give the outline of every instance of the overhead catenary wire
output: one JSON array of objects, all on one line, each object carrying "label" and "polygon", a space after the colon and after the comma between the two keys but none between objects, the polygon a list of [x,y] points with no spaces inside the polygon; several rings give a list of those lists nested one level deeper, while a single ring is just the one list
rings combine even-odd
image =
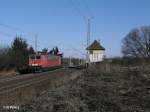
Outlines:
[{"label": "overhead catenary wire", "polygon": [[2,26],[12,30],[14,30],[17,31],[15,30],[23,32],[23,30],[19,28],[9,25],[1,23],[0,22],[0,26]]},{"label": "overhead catenary wire", "polygon": [[[0,31],[0,38],[3,38],[3,36],[10,37],[11,37],[11,39],[14,37],[22,37],[22,35],[14,34],[12,34]],[[28,39],[24,38],[26,42],[27,41],[31,41],[29,43],[31,42],[34,43],[34,41],[30,39],[26,40]],[[4,43],[7,45],[9,43]],[[1,42],[0,44],[2,44],[2,39]],[[31,44],[30,46],[32,46]],[[9,40],[10,40],[10,39],[9,38]]]},{"label": "overhead catenary wire", "polygon": [[[92,18],[93,18],[92,14],[88,5],[85,1],[83,2],[84,4],[85,9],[86,9],[89,14],[89,16],[86,16],[85,12],[84,14],[82,13],[81,15],[81,10],[78,8],[80,7],[75,7],[74,1],[73,3],[73,0],[69,0],[72,5],[74,8],[79,14],[80,15],[83,17],[87,25],[87,44],[88,42],[87,46],[87,48],[90,42],[90,25],[91,27],[90,23]],[[76,2],[78,5],[79,6],[79,2],[80,1],[76,0]],[[83,1],[83,0],[82,0],[82,1]]]},{"label": "overhead catenary wire", "polygon": [[[34,38],[32,39],[28,38],[28,42],[29,41],[33,43],[37,42],[36,41],[35,37],[37,37],[37,34],[31,33],[32,32],[27,32],[22,29],[11,25],[0,23],[0,26],[7,28],[14,31],[18,31],[21,33],[18,35],[17,34],[13,35],[8,33],[2,32],[0,31],[1,34],[11,37],[17,36],[23,36],[26,40],[26,36],[31,36]],[[57,45],[51,44],[51,46],[55,46]],[[40,45],[37,44],[36,46],[38,47]],[[54,41],[53,43],[55,43]],[[42,42],[43,42],[43,41],[42,40]],[[39,43],[39,42],[38,41],[38,43]],[[44,41],[44,43],[45,43],[45,42]],[[35,45],[34,44],[34,46],[35,46]]]},{"label": "overhead catenary wire", "polygon": [[[20,32],[20,34],[19,35],[15,33],[14,35],[8,33],[2,32],[0,31],[1,34],[9,37],[24,37],[24,39],[27,39],[25,37],[28,36],[35,37],[35,34],[30,32],[26,32],[20,28],[10,25],[2,23],[0,23],[0,26],[7,28],[14,31]],[[32,44],[35,43],[35,39],[34,41],[29,38],[28,37],[28,41],[32,42]],[[39,45],[36,45],[35,50],[37,50],[37,46]]]},{"label": "overhead catenary wire", "polygon": [[[83,17],[84,20],[87,25],[87,34],[86,32],[87,38],[87,48],[90,44],[90,36],[91,32],[90,34],[91,24],[91,19],[93,19],[93,16],[91,12],[89,7],[88,6],[86,2],[84,2],[84,9],[85,7],[87,14],[88,12],[88,15],[81,13],[81,10],[80,10],[78,6],[81,6],[80,5],[78,1],[79,0],[76,0],[76,2],[78,5],[77,7],[75,6],[73,0],[70,0],[71,5],[73,6],[76,11],[77,13],[78,11],[78,14],[82,17]],[[89,58],[88,51],[87,51],[85,56],[86,56],[87,63],[89,63]],[[76,50],[75,48],[74,50]]]},{"label": "overhead catenary wire", "polygon": [[12,35],[12,34],[1,31],[0,30],[0,35],[4,35],[8,37],[12,37],[16,35]]},{"label": "overhead catenary wire", "polygon": [[11,30],[20,32],[21,35],[28,36],[26,35],[30,36],[34,36],[36,34],[29,32],[27,32],[22,29],[15,26],[10,25],[2,23],[0,23],[0,26],[7,28]]},{"label": "overhead catenary wire", "polygon": [[[83,13],[78,4],[79,4],[79,1],[75,0],[77,1],[75,5],[74,2],[74,0],[69,0],[73,7],[79,15],[83,17],[85,19],[86,19],[86,15],[87,14]],[[10,29],[16,31],[18,31],[25,35],[30,35],[28,34],[23,30],[20,28],[9,25],[0,23],[0,26],[2,26]],[[88,13],[90,13],[90,8],[88,6],[86,3],[87,2],[83,2],[86,9]],[[90,15],[92,14],[89,14],[89,16]],[[34,36],[36,35],[31,35]],[[34,37],[33,36],[33,38],[34,38]],[[32,41],[33,43],[33,40]]]},{"label": "overhead catenary wire", "polygon": [[69,51],[73,51],[83,56],[86,56],[86,54],[80,50],[76,48],[71,45],[66,45],[69,46],[69,50],[68,48],[64,50],[66,50],[68,52]]},{"label": "overhead catenary wire", "polygon": [[73,0],[68,0],[78,15],[82,17],[84,20],[86,16],[87,15],[84,15],[81,11],[78,6],[76,6]]},{"label": "overhead catenary wire", "polygon": [[[3,35],[9,37],[22,37],[22,34],[15,34],[17,33],[13,34],[8,33],[1,31],[0,32],[0,37],[1,39]],[[28,41],[33,42],[35,42],[29,38]],[[23,39],[28,40],[26,38]]]},{"label": "overhead catenary wire", "polygon": [[[23,30],[20,28],[10,25],[2,23],[0,23],[0,26],[7,28],[11,30],[21,32],[19,34],[15,33],[16,34],[12,34],[3,32],[0,31],[1,34],[9,37],[22,37],[22,36],[26,39],[25,37],[28,35],[29,36],[33,36],[33,34],[32,33],[28,33]],[[33,42],[33,40],[29,39],[29,41]]]},{"label": "overhead catenary wire", "polygon": [[[83,5],[82,6],[83,6],[87,13],[84,12],[83,14],[83,10],[82,12],[81,8],[79,8],[81,2],[77,0],[73,1],[75,0],[69,0],[70,3],[74,9],[78,14],[78,15],[82,17],[87,24],[87,19],[91,18],[90,19],[92,18],[93,20],[94,16],[90,8],[85,0],[81,0]],[[75,5],[75,3],[76,3],[76,4]]]},{"label": "overhead catenary wire", "polygon": [[82,1],[83,5],[87,11],[89,19],[90,18],[94,18],[94,16],[91,10],[91,9],[87,3],[86,0],[79,0]]}]

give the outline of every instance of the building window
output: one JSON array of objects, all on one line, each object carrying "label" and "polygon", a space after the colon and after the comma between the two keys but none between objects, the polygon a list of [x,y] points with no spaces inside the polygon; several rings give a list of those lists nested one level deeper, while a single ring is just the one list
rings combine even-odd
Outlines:
[{"label": "building window", "polygon": [[98,55],[94,53],[93,56],[94,54],[94,60],[96,60],[97,56]]},{"label": "building window", "polygon": [[94,51],[90,50],[90,54],[93,54],[93,52]]}]

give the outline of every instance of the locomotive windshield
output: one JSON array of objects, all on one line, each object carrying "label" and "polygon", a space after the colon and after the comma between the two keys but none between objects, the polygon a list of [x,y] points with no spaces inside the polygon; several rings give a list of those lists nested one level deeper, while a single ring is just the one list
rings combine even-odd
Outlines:
[{"label": "locomotive windshield", "polygon": [[34,60],[42,58],[40,57],[42,56],[33,55],[29,57],[31,58],[30,59]]},{"label": "locomotive windshield", "polygon": [[36,56],[36,59],[40,59],[41,57],[40,56]]},{"label": "locomotive windshield", "polygon": [[35,56],[30,56],[30,59],[34,60],[35,58]]}]

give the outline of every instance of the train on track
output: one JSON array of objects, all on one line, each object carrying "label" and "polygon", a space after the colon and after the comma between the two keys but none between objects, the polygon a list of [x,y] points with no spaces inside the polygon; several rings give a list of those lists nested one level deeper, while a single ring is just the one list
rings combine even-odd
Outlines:
[{"label": "train on track", "polygon": [[33,54],[29,56],[29,62],[28,63],[29,69],[34,70],[44,70],[54,68],[61,67],[62,63],[62,58],[60,57],[63,57],[59,54],[55,55],[51,54]]},{"label": "train on track", "polygon": [[35,53],[30,55],[29,54],[28,60],[26,66],[25,66],[18,68],[18,72],[22,74],[22,73],[26,73],[38,71],[45,71],[58,68],[62,67],[62,54],[55,54],[43,53],[45,54],[41,53]]}]

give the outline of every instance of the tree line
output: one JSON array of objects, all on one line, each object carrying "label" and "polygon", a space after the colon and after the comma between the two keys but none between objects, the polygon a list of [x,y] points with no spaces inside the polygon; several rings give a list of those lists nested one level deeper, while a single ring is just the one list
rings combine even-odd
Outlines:
[{"label": "tree line", "polygon": [[6,69],[7,70],[14,68],[17,68],[26,64],[27,63],[28,55],[34,53],[34,51],[33,47],[28,45],[26,40],[21,37],[15,37],[15,38],[11,44],[10,46],[5,47],[1,47],[0,50],[0,70]]},{"label": "tree line", "polygon": [[121,49],[122,56],[120,57],[115,57],[111,59],[112,61],[112,63],[117,63],[123,65],[132,65],[149,64],[150,62],[150,26],[141,26],[143,27],[138,27],[133,29],[127,33],[127,35],[122,39],[122,43],[120,44],[122,44]]},{"label": "tree line", "polygon": [[[35,53],[35,52],[32,46],[29,46],[26,40],[21,37],[18,37],[17,35],[13,41],[10,46],[5,47],[1,47],[0,50],[0,70],[4,70],[15,69],[21,67],[26,66],[28,62],[28,56],[31,54]],[[57,47],[56,47],[51,50],[49,52],[47,48],[45,48],[40,52],[45,54],[48,53],[53,54],[57,54],[59,51]]]},{"label": "tree line", "polygon": [[[140,58],[145,59],[143,58],[149,59],[150,57],[150,26],[142,26],[144,27],[136,28],[132,30],[123,38],[122,43],[121,52],[122,50],[123,57],[128,58],[135,58],[139,59]],[[26,40],[21,37],[16,37],[13,41],[10,46],[6,47],[1,47],[0,50],[0,70],[5,69],[10,69],[19,67],[24,65],[27,64],[28,56],[29,55],[34,53],[35,52],[32,46],[29,46]],[[56,47],[51,50],[49,52],[47,48],[44,48],[42,51],[42,53],[57,54],[59,51],[57,47]]]},{"label": "tree line", "polygon": [[132,30],[123,38],[122,43],[122,52],[124,57],[140,58],[150,58],[150,26],[142,26],[144,27],[136,28]]}]

